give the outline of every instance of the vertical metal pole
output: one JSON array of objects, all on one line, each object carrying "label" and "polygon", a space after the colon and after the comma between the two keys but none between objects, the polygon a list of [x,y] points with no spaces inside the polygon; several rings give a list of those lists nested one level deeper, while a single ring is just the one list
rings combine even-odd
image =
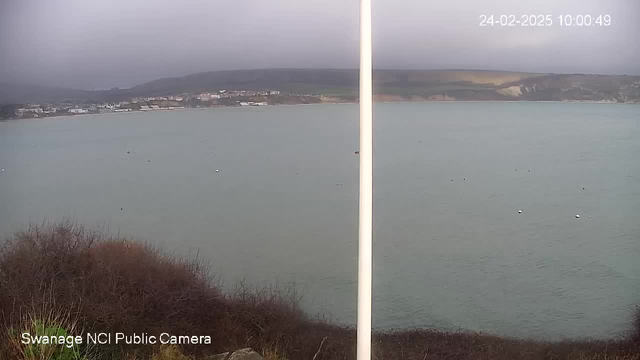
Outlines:
[{"label": "vertical metal pole", "polygon": [[360,132],[359,144],[360,148],[359,199],[359,221],[358,288],[357,349],[357,360],[371,360],[372,302],[372,208],[373,186],[372,178],[373,174],[372,166],[373,162],[372,151],[372,57],[371,12],[371,0],[360,0],[360,82],[359,86],[360,122],[359,126]]}]

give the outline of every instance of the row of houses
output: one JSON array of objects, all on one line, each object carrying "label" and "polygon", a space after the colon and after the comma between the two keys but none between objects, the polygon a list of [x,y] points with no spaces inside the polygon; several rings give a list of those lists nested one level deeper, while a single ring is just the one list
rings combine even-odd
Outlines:
[{"label": "row of houses", "polygon": [[112,109],[112,110],[120,108],[123,106],[129,105],[132,102],[126,101],[122,101],[120,102],[110,103],[106,103],[98,105],[97,106],[98,109]]},{"label": "row of houses", "polygon": [[255,91],[241,90],[239,91],[234,91],[229,93],[229,95],[233,97],[236,96],[265,96],[276,95],[280,95],[280,91],[275,90],[265,91]]},{"label": "row of houses", "polygon": [[158,105],[141,105],[140,108],[141,111],[161,110],[168,110],[183,109],[186,107],[182,106],[177,106],[161,107]]},{"label": "row of houses", "polygon": [[213,100],[220,99],[223,97],[222,94],[210,93],[203,93],[196,95],[195,98],[201,101],[209,101]]},{"label": "row of houses", "polygon": [[233,91],[228,92],[225,90],[221,90],[217,93],[210,93],[208,92],[195,95],[195,98],[201,101],[208,101],[215,100],[223,98],[235,97],[258,96],[266,96],[279,95],[282,93],[278,90],[260,91],[243,90]]},{"label": "row of houses", "polygon": [[48,115],[55,114],[60,110],[56,107],[50,107],[46,106],[43,108],[42,106],[38,105],[32,105],[32,106],[25,108],[20,108],[15,110],[15,114],[18,116],[22,117],[26,113],[32,113],[35,115]]},{"label": "row of houses", "polygon": [[[75,114],[103,113],[120,112],[127,112],[132,111],[131,104],[140,104],[140,110],[145,111],[167,109],[181,109],[185,106],[171,106],[152,104],[148,102],[159,101],[167,101],[182,102],[188,99],[197,99],[201,101],[211,101],[224,98],[279,95],[282,93],[277,90],[259,91],[245,90],[236,90],[232,91],[222,90],[215,92],[207,92],[196,94],[189,94],[162,96],[146,97],[138,97],[125,101],[80,106],[69,103],[64,103],[55,105],[51,104],[30,104],[24,107],[15,110],[15,115],[19,117],[33,117],[50,116],[62,113]],[[266,105],[266,102],[236,102],[243,106],[259,106]]]},{"label": "row of houses", "polygon": [[184,96],[160,96],[156,97],[136,97],[132,99],[131,98],[131,103],[137,104],[137,103],[153,101],[176,101],[180,102],[184,100]]},{"label": "row of houses", "polygon": [[122,112],[129,112],[133,110],[130,108],[102,108],[97,110],[100,113],[105,113]]},{"label": "row of houses", "polygon": [[246,96],[262,96],[279,95],[282,93],[278,90],[260,91],[241,90],[228,92],[225,90],[220,90],[216,92],[207,92],[196,94],[188,94],[164,96],[136,97],[131,99],[131,103],[137,104],[138,103],[144,103],[154,101],[174,101],[181,102],[189,98],[196,99],[202,101],[208,101],[217,100],[223,98]]},{"label": "row of houses", "polygon": [[25,113],[33,113],[33,117],[48,116],[55,115],[61,113],[67,113],[76,115],[80,114],[114,112],[126,112],[132,110],[129,108],[120,108],[121,103],[114,104],[110,104],[92,105],[84,107],[74,107],[62,106],[61,108],[48,106],[32,105],[27,108],[16,109],[15,114],[20,117],[24,117]]}]

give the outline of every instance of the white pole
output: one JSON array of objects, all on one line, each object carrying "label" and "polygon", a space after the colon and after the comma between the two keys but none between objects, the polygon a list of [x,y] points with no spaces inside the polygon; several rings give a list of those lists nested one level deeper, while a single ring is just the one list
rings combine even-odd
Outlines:
[{"label": "white pole", "polygon": [[360,162],[359,187],[360,191],[359,198],[359,222],[358,289],[357,348],[357,360],[371,360],[372,302],[372,199],[373,195],[372,119],[372,51],[371,18],[371,0],[360,0],[360,82],[359,86],[360,122],[359,154]]}]

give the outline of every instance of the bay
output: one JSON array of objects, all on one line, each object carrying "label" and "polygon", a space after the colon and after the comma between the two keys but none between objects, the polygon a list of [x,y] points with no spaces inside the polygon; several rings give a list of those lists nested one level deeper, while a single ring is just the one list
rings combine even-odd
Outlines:
[{"label": "bay", "polygon": [[[627,105],[559,103],[432,103],[377,103],[374,110],[374,328],[429,327],[448,330],[469,329],[501,335],[547,339],[614,336],[627,329],[635,304],[640,303],[640,107]],[[294,282],[303,295],[302,305],[309,314],[319,313],[340,323],[355,324],[357,253],[358,160],[358,105],[355,104],[203,109],[8,121],[0,123],[0,207],[0,234],[6,236],[30,222],[55,221],[67,217],[94,228],[151,242],[176,255],[196,257],[208,262],[212,272],[229,287],[243,279],[252,285]]]}]

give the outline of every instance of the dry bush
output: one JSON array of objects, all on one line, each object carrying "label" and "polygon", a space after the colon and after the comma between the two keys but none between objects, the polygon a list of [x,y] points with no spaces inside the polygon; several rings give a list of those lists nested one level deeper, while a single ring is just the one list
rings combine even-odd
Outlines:
[{"label": "dry bush", "polygon": [[71,222],[33,226],[7,240],[0,254],[0,323],[10,328],[16,320],[10,314],[27,312],[34,307],[46,307],[53,299],[58,307],[78,315],[78,320],[87,331],[98,331],[157,334],[161,333],[206,335],[226,312],[226,301],[217,289],[211,285],[206,271],[200,263],[180,260],[164,256],[149,245],[124,239],[115,239],[85,229]]},{"label": "dry bush", "polygon": [[183,353],[179,347],[174,345],[163,345],[158,352],[154,353],[150,360],[192,360],[192,358],[183,354]]},{"label": "dry bush", "polygon": [[632,326],[631,337],[631,341],[635,343],[639,346],[640,346],[640,306],[637,306],[635,311],[633,315]]},{"label": "dry bush", "polygon": [[[195,357],[250,347],[272,359],[307,360],[331,360],[356,359],[356,331],[352,328],[310,319],[299,309],[300,296],[293,285],[266,287],[252,287],[242,283],[230,294],[222,294],[200,262],[182,260],[167,256],[147,244],[108,236],[89,230],[68,221],[63,223],[33,226],[10,237],[0,252],[0,329],[24,328],[24,318],[15,314],[37,314],[37,309],[55,308],[73,316],[76,326],[84,331],[158,334],[162,332],[178,335],[210,335],[212,345],[182,346],[183,353]],[[469,333],[451,333],[421,329],[411,329],[373,333],[373,359],[439,359],[535,360],[637,359],[640,352],[640,319],[636,319],[636,340],[541,342],[519,340]],[[153,359],[155,348],[148,346],[101,347],[92,359]],[[19,359],[7,338],[0,337],[0,359]],[[175,348],[163,348],[154,356],[180,356]]]}]

